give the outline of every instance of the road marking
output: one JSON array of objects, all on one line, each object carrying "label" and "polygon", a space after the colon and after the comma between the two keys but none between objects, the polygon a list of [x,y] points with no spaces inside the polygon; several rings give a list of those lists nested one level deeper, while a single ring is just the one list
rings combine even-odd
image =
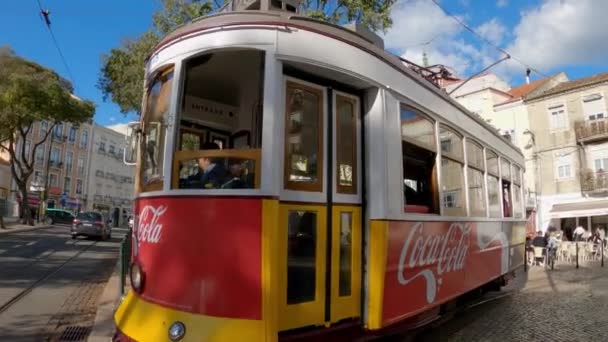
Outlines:
[{"label": "road marking", "polygon": [[36,244],[37,241],[33,241],[29,242],[25,245],[27,246],[31,246],[35,244]]}]

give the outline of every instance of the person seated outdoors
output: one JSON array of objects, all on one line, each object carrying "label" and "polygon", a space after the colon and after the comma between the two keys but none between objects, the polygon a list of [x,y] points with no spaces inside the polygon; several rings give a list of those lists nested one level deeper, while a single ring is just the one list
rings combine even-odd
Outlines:
[{"label": "person seated outdoors", "polygon": [[[202,157],[198,159],[199,169],[197,173],[188,177],[185,182],[185,188],[219,189],[230,178],[224,166],[221,162],[221,158],[207,157]],[[219,146],[213,142],[207,142],[202,145],[202,150],[220,150]]]}]

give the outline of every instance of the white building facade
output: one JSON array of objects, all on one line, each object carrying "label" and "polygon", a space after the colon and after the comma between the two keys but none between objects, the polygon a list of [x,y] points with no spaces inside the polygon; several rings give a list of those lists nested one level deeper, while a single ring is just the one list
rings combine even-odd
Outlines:
[{"label": "white building facade", "polygon": [[134,194],[134,186],[135,166],[124,165],[123,158],[126,143],[124,134],[115,130],[95,124],[93,128],[93,134],[89,170],[89,176],[87,184],[88,204],[87,209],[104,212],[112,221],[114,226],[126,226],[132,211],[132,201]]}]

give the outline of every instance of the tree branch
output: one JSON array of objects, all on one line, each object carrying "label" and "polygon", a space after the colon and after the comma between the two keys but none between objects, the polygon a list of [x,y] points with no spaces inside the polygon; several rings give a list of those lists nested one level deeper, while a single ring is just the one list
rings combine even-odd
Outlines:
[{"label": "tree branch", "polygon": [[[26,154],[27,135],[29,131],[30,131],[33,124],[30,124],[25,131],[22,127],[19,127],[19,131],[21,135],[22,144],[21,145],[21,156],[22,160],[21,160],[25,165],[26,169],[30,169],[32,168],[32,164],[30,164],[28,160],[28,156]],[[30,143],[30,150],[31,148],[31,141]]]}]

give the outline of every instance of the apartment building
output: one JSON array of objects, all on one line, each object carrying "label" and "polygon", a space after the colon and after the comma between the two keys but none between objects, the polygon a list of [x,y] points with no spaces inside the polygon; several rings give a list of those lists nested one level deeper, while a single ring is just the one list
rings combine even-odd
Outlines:
[{"label": "apartment building", "polygon": [[529,124],[533,139],[531,148],[536,176],[540,180],[538,192],[539,200],[538,216],[541,230],[551,226],[570,232],[578,225],[588,228],[607,228],[608,222],[608,140],[608,119],[606,95],[608,95],[608,72],[576,80],[561,83],[545,91],[525,98],[530,121]]},{"label": "apartment building", "polygon": [[[88,169],[90,145],[91,125],[87,123],[76,125],[68,123],[60,123],[54,127],[52,132],[44,143],[37,148],[34,157],[34,171],[28,185],[30,207],[39,208],[40,192],[48,184],[46,208],[60,207],[77,211],[86,206],[85,182],[88,176]],[[41,121],[34,124],[26,140],[16,142],[19,150],[23,143],[28,154],[33,145],[39,141],[53,125],[47,121]],[[12,181],[11,193],[16,200],[20,201],[16,185]]]},{"label": "apartment building", "polygon": [[93,130],[92,148],[90,156],[91,162],[89,166],[89,178],[86,186],[88,190],[87,209],[105,212],[117,226],[124,226],[132,212],[131,204],[134,194],[134,184],[135,166],[124,165],[123,158],[125,151],[125,134],[119,131],[120,125],[113,129],[95,124]]}]

